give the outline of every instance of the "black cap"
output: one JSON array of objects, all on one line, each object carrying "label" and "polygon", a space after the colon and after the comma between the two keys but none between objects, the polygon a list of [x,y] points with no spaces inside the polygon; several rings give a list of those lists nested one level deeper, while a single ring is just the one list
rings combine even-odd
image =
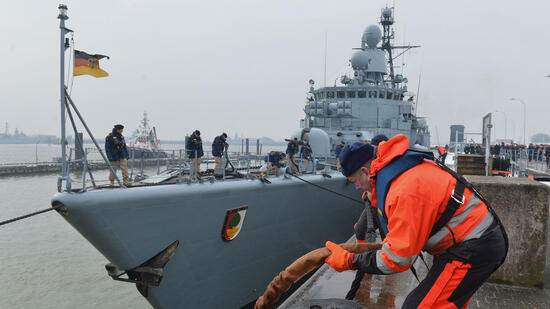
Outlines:
[{"label": "black cap", "polygon": [[389,140],[388,137],[383,134],[378,134],[380,135],[377,135],[372,138],[370,143],[373,145],[378,146],[380,142],[384,141],[388,141]]},{"label": "black cap", "polygon": [[194,133],[196,135],[200,135],[200,131],[199,130],[195,130]]},{"label": "black cap", "polygon": [[227,138],[227,134],[226,133],[222,133],[222,136],[225,138]]},{"label": "black cap", "polygon": [[374,149],[372,145],[367,143],[356,142],[352,145],[347,145],[342,151],[339,156],[341,167],[341,171],[344,176],[348,177],[354,173],[359,169],[368,161],[375,157]]},{"label": "black cap", "polygon": [[117,130],[123,129],[124,127],[124,126],[120,124],[116,124],[115,126],[114,124],[114,128]]}]

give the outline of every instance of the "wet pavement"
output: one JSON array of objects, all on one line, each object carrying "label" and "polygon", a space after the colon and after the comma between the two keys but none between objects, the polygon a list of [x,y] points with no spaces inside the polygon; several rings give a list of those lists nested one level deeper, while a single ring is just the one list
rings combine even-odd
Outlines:
[{"label": "wet pavement", "polygon": [[[355,302],[342,301],[348,291],[356,273],[352,271],[338,273],[325,264],[303,285],[278,308],[311,308],[320,309],[329,308],[333,309],[360,308],[400,308],[408,293],[417,286],[418,282],[410,271],[389,276],[371,275],[366,275],[362,281],[361,286],[356,295]],[[537,309],[550,308],[550,289],[527,288],[488,283],[485,283],[475,294],[468,308],[526,308]],[[424,278],[428,269],[418,260],[415,265],[420,279]]]}]

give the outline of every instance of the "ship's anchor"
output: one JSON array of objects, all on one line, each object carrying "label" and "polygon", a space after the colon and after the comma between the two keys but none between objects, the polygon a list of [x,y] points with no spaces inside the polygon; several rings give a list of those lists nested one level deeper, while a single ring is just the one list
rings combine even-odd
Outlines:
[{"label": "ship's anchor", "polygon": [[[159,286],[163,276],[163,268],[173,256],[179,244],[178,239],[165,249],[144,263],[137,267],[129,270],[121,270],[111,263],[105,265],[108,274],[113,280],[126,282],[135,283],[138,290],[144,297],[148,297],[148,287],[153,286]],[[127,278],[121,277],[127,274]]]}]

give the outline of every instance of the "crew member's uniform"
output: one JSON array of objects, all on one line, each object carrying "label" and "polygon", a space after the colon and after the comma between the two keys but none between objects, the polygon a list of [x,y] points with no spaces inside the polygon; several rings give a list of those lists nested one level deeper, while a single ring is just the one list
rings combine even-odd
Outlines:
[{"label": "crew member's uniform", "polygon": [[285,156],[285,154],[281,152],[277,151],[271,151],[268,156],[267,160],[269,167],[269,171],[270,173],[273,169],[275,171],[276,177],[280,175],[279,169],[281,168],[281,164],[280,162]]},{"label": "crew member's uniform", "polygon": [[212,155],[214,156],[215,162],[215,168],[222,168],[222,158],[228,146],[226,142],[226,140],[223,135],[220,135],[215,138],[212,145]]},{"label": "crew member's uniform", "polygon": [[[356,242],[360,243],[364,243],[368,242],[371,243],[376,241],[376,230],[378,226],[377,222],[374,217],[378,215],[375,208],[371,207],[370,198],[367,192],[364,192],[362,198],[365,203],[365,208],[361,214],[357,222],[355,223],[354,228],[356,238]],[[370,144],[376,146],[377,146],[383,141],[388,141],[388,137],[383,134],[378,134],[371,139]]]},{"label": "crew member's uniform", "polygon": [[298,151],[298,149],[299,145],[297,140],[292,140],[288,143],[286,151],[287,159],[287,166],[290,166],[292,174],[297,172],[297,168],[295,164],[294,165],[295,159],[295,155]]},{"label": "crew member's uniform", "polygon": [[[115,173],[116,173],[118,167],[120,167],[122,173],[123,179],[123,183],[126,187],[132,184],[128,181],[128,173],[127,160],[129,157],[128,150],[123,136],[117,132],[116,128],[113,128],[112,132],[106,136],[105,141],[105,148],[106,154]],[[111,172],[109,176],[110,183],[113,187],[115,178],[114,174]]]},{"label": "crew member's uniform", "polygon": [[440,146],[437,146],[437,148],[439,155],[438,161],[442,164],[444,165],[445,164],[445,160],[447,155],[447,151],[444,147]]},{"label": "crew member's uniform", "polygon": [[303,160],[305,166],[303,167],[307,170],[309,162],[310,159],[311,161],[312,155],[312,149],[310,145],[308,144],[302,146],[300,151],[300,155]]},{"label": "crew member's uniform", "polygon": [[497,216],[486,204],[481,196],[474,192],[474,188],[461,177],[457,180],[450,170],[446,170],[428,158],[428,154],[408,150],[409,141],[404,135],[398,135],[388,141],[380,144],[376,157],[371,164],[372,204],[376,206],[380,218],[381,228],[386,235],[381,250],[358,254],[349,253],[349,268],[340,269],[358,269],[371,274],[391,274],[408,270],[414,263],[423,249],[434,256],[434,263],[424,280],[406,298],[402,308],[466,308],[469,301],[475,292],[504,261],[507,251],[507,236]]},{"label": "crew member's uniform", "polygon": [[196,177],[200,179],[200,167],[201,159],[204,154],[203,151],[202,142],[201,137],[194,133],[187,139],[186,148],[188,157],[192,160],[193,168],[192,174],[193,172],[196,176]]}]

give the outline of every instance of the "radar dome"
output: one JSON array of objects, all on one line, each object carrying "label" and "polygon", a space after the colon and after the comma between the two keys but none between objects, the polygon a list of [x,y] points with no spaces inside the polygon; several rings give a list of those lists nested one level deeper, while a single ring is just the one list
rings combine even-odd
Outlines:
[{"label": "radar dome", "polygon": [[367,44],[369,48],[376,48],[376,45],[380,42],[381,38],[381,31],[379,27],[375,25],[369,25],[365,30],[363,34],[363,42]]},{"label": "radar dome", "polygon": [[359,50],[359,51],[354,52],[350,60],[353,69],[367,69],[368,67],[370,57],[369,56],[367,52],[363,50]]},{"label": "radar dome", "polygon": [[391,9],[387,7],[383,9],[382,10],[382,16],[385,18],[390,18],[392,14]]}]

